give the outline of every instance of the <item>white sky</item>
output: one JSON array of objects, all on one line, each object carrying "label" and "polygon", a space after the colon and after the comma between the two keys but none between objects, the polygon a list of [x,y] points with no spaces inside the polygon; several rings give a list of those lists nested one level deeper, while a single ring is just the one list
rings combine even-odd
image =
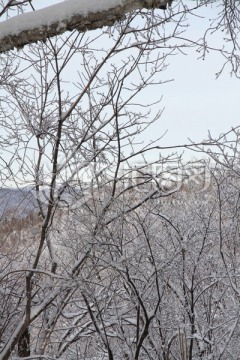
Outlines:
[{"label": "white sky", "polygon": [[[178,56],[171,61],[168,72],[175,81],[163,86],[162,91],[163,97],[162,104],[165,108],[158,126],[164,131],[168,130],[163,141],[164,144],[169,145],[182,143],[186,143],[188,138],[196,142],[206,139],[209,131],[215,136],[227,131],[240,124],[239,104],[240,106],[239,96],[240,80],[229,75],[229,72],[225,71],[216,81],[215,74],[221,67],[223,60],[215,55],[209,54],[206,60],[197,60],[195,54],[185,56]],[[150,130],[148,136],[151,136]]]},{"label": "white sky", "polygon": [[[168,133],[166,137],[167,142],[175,142],[186,141],[187,137],[195,141],[200,141],[207,136],[208,129],[215,136],[227,131],[232,127],[240,125],[239,102],[240,79],[230,75],[231,67],[228,65],[219,78],[217,80],[215,74],[220,70],[225,61],[222,55],[218,53],[209,53],[205,60],[198,59],[199,54],[189,49],[187,56],[179,55],[171,59],[170,65],[168,72],[173,79],[174,77],[174,82],[167,85],[163,93],[164,97],[163,102],[166,108],[161,121],[163,125],[168,129]],[[195,35],[201,35],[204,29],[199,20],[191,24],[191,32]],[[212,43],[222,43],[219,33],[214,39]],[[206,16],[209,9],[205,9]]]}]

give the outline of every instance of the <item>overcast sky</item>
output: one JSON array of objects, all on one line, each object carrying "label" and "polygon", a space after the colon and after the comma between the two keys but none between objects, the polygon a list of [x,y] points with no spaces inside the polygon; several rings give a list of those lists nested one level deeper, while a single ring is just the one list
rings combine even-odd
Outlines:
[{"label": "overcast sky", "polygon": [[173,142],[186,141],[187,137],[195,141],[199,141],[206,137],[209,129],[215,135],[228,131],[232,127],[236,126],[240,124],[239,113],[239,94],[240,80],[233,76],[230,76],[230,67],[227,68],[217,80],[215,75],[220,69],[224,62],[223,57],[213,53],[208,54],[205,60],[197,60],[197,54],[189,51],[190,54],[186,56],[179,55],[170,61],[169,73],[174,78],[174,82],[167,85],[163,91],[163,102],[165,109],[161,121],[163,128],[168,129],[168,133],[166,136],[166,142]]},{"label": "overcast sky", "polygon": [[[216,78],[216,74],[222,67],[225,61],[221,54],[214,52],[209,53],[204,60],[198,59],[199,55],[195,50],[188,49],[187,55],[178,54],[177,56],[169,58],[169,67],[167,71],[169,78],[174,78],[173,82],[163,86],[162,91],[163,97],[162,104],[165,108],[161,119],[155,130],[159,125],[163,131],[168,130],[162,143],[168,145],[175,144],[186,143],[188,138],[197,142],[207,138],[208,130],[215,136],[230,130],[230,128],[240,125],[239,99],[240,79],[230,75],[231,69],[230,65],[226,67],[220,77]],[[189,30],[192,36],[196,39],[202,35],[209,23],[209,18],[216,16],[217,8],[206,7],[205,9],[201,9],[201,15],[206,16],[206,20],[194,18],[190,25]],[[218,34],[212,35],[210,39],[212,45],[223,45],[222,37],[221,31]],[[150,129],[148,136],[151,136]]]}]

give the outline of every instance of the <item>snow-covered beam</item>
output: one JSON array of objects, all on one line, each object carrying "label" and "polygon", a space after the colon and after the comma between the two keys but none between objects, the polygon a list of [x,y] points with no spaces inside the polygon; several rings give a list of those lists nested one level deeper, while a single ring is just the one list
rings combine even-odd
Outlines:
[{"label": "snow-covered beam", "polygon": [[115,21],[120,20],[130,11],[143,8],[155,8],[166,9],[167,5],[171,6],[172,0],[69,0],[55,5],[49,6],[42,9],[13,17],[0,23],[0,53],[17,48],[21,48],[25,45],[39,41],[43,41],[50,37],[62,34],[66,31],[78,30],[82,32],[87,30],[91,30],[114,24]]}]

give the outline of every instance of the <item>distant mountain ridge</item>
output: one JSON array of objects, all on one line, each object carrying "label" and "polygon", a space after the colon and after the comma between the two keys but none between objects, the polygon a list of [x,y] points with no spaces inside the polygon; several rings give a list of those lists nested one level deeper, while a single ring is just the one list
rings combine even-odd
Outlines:
[{"label": "distant mountain ridge", "polygon": [[0,188],[0,220],[7,216],[11,212],[14,216],[19,217],[25,217],[35,209],[36,209],[36,200],[32,191],[28,188],[19,189],[13,188]]}]

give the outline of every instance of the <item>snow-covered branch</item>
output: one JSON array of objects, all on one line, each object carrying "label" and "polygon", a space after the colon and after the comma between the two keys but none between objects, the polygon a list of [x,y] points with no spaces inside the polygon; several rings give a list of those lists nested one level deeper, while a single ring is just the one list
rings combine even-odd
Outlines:
[{"label": "snow-covered branch", "polygon": [[48,38],[62,34],[66,31],[70,31],[77,30],[81,32],[87,30],[91,30],[111,25],[123,18],[125,14],[131,11],[142,8],[158,8],[165,9],[167,4],[171,5],[172,0],[106,0],[102,1],[94,0],[89,1],[85,0],[68,0],[67,2],[63,2],[35,11],[16,16],[0,23],[0,52],[2,53],[17,48],[21,48],[25,45],[39,41],[44,41]]}]

